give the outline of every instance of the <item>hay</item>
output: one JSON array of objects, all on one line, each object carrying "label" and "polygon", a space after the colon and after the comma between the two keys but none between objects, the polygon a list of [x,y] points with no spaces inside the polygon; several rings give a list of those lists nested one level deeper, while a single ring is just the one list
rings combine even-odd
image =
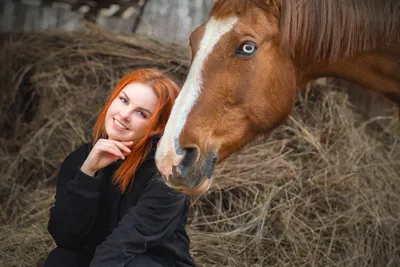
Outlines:
[{"label": "hay", "polygon": [[[243,151],[231,157],[216,170],[215,183],[207,195],[193,198],[188,228],[191,239],[191,251],[198,266],[400,266],[400,174],[399,123],[395,117],[384,118],[388,127],[378,128],[373,121],[364,121],[353,111],[346,94],[337,88],[317,88],[300,99],[287,123],[275,131],[270,138],[257,140]],[[2,131],[0,138],[0,223],[5,226],[0,228],[0,266],[36,266],[54,245],[46,229],[49,208],[53,201],[54,181],[59,164],[70,151],[80,143],[88,141],[93,121],[113,84],[126,72],[139,67],[157,67],[167,71],[179,82],[183,81],[189,63],[186,50],[175,46],[169,46],[144,37],[113,35],[88,25],[89,28],[71,32],[45,32],[7,37],[0,50],[3,68],[0,73],[0,80],[3,85],[0,104],[0,123]]]}]

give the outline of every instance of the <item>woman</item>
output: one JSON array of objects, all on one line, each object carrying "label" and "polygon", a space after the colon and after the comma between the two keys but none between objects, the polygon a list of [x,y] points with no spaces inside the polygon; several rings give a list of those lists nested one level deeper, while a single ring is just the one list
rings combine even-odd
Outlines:
[{"label": "woman", "polygon": [[157,142],[164,129],[179,89],[175,83],[160,71],[152,69],[141,69],[133,72],[122,78],[113,91],[110,98],[100,114],[93,130],[93,144],[83,144],[69,155],[62,164],[58,175],[54,207],[50,208],[50,217],[48,229],[58,246],[48,255],[44,267],[83,266],[98,267],[113,266],[195,266],[189,252],[189,239],[185,229],[188,210],[188,197],[167,187],[158,176],[154,158]]}]

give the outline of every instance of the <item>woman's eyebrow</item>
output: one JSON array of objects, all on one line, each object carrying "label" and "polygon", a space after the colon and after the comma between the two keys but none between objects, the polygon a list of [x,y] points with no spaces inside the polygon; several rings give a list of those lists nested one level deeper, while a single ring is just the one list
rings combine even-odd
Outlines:
[{"label": "woman's eyebrow", "polygon": [[130,101],[129,97],[127,95],[124,91],[121,91],[125,96],[126,97],[128,101]]}]

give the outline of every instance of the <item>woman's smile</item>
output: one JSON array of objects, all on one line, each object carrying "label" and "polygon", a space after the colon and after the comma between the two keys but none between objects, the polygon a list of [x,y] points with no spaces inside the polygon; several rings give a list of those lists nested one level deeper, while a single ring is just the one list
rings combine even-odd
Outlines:
[{"label": "woman's smile", "polygon": [[129,128],[128,128],[119,121],[118,120],[114,118],[113,120],[114,124],[113,123],[114,127],[115,128],[118,130],[129,130]]}]

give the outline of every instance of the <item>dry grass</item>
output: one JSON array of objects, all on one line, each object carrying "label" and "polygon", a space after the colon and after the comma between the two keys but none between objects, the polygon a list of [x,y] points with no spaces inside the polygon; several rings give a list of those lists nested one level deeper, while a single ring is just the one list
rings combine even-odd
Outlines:
[{"label": "dry grass", "polygon": [[[303,94],[287,123],[275,131],[271,137],[257,141],[240,153],[231,157],[216,170],[216,182],[208,195],[194,198],[188,229],[191,239],[191,250],[198,266],[400,266],[400,126],[396,117],[385,117],[387,128],[377,127],[374,121],[365,121],[353,112],[346,94],[337,88],[314,88],[311,94]],[[139,67],[157,67],[167,71],[180,82],[184,79],[188,64],[186,50],[141,37],[115,36],[90,26],[89,29],[70,33],[48,32],[16,36],[3,42],[0,52],[2,60],[0,80],[3,87],[0,102],[0,204],[0,266],[36,266],[54,245],[46,229],[49,208],[53,203],[54,181],[59,164],[76,145],[89,140],[91,126],[112,85],[126,72]]]}]

